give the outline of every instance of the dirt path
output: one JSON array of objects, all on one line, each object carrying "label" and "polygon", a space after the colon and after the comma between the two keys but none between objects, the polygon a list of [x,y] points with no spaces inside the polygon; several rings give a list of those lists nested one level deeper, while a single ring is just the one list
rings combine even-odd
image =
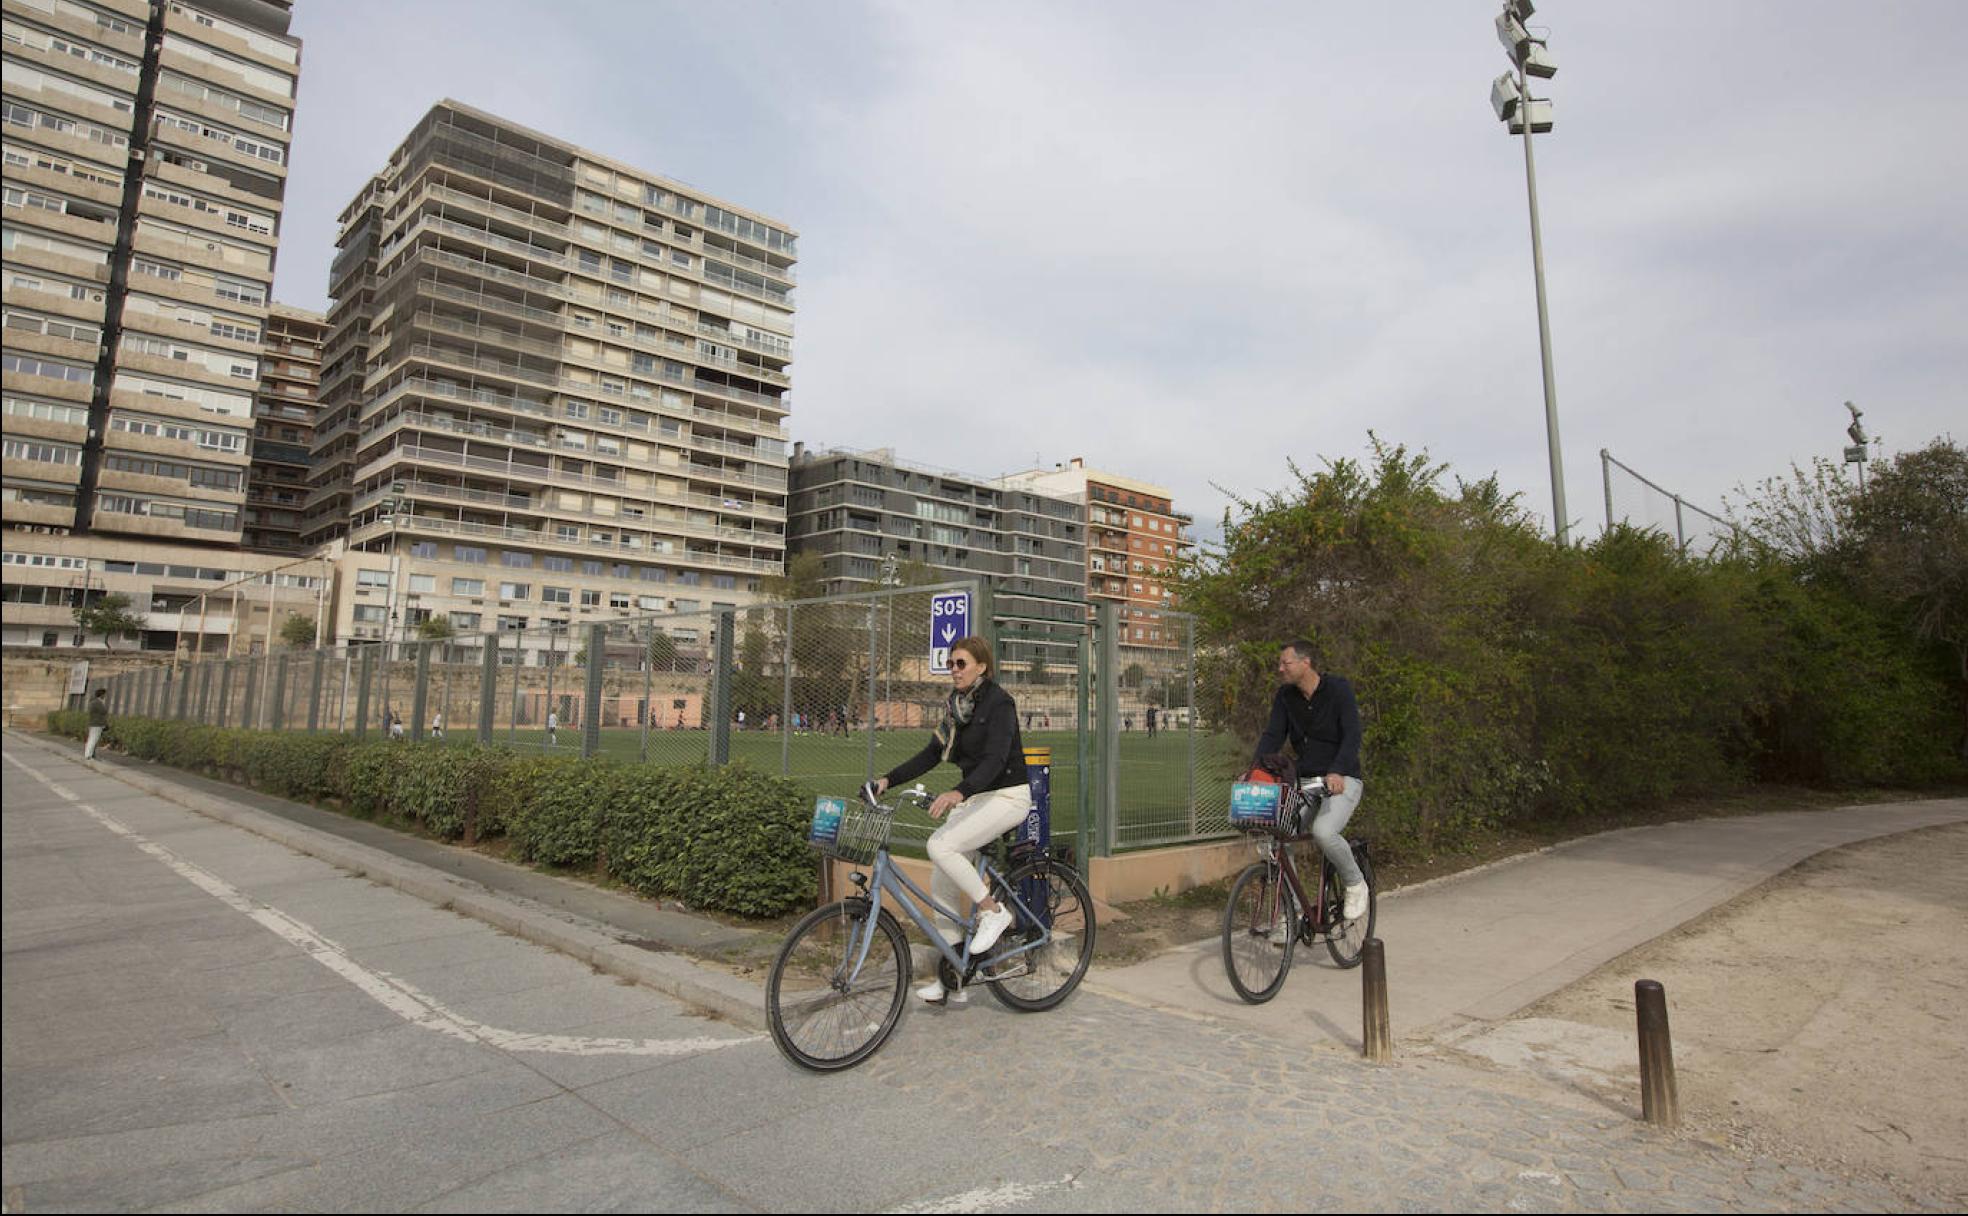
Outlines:
[{"label": "dirt path", "polygon": [[1453,1054],[1627,1113],[1638,1114],[1632,983],[1641,977],[1659,980],[1667,990],[1684,1119],[1690,1134],[1886,1177],[1911,1197],[1958,1209],[1968,1205],[1968,887],[1968,825],[1917,831],[1820,855],[1657,941],[1629,953],[1504,1023],[1473,1028],[1453,1042]]}]

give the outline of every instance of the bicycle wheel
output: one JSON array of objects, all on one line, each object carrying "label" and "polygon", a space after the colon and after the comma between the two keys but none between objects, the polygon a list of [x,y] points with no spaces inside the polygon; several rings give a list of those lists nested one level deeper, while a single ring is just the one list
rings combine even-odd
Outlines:
[{"label": "bicycle wheel", "polygon": [[[1233,989],[1246,1002],[1256,1004],[1270,1000],[1280,990],[1291,965],[1296,946],[1298,918],[1295,897],[1274,861],[1259,861],[1246,868],[1234,881],[1223,917],[1222,946],[1224,965]],[[1274,930],[1283,924],[1283,943],[1274,941]]]},{"label": "bicycle wheel", "polygon": [[848,975],[863,942],[869,935],[869,900],[857,898],[822,906],[806,916],[792,930],[774,962],[766,986],[768,1026],[779,1049],[794,1063],[819,1072],[849,1068],[870,1056],[892,1032],[903,1011],[912,964],[905,936],[892,915],[883,910],[875,924],[860,970]]},{"label": "bicycle wheel", "polygon": [[1335,963],[1342,969],[1350,969],[1360,964],[1364,943],[1373,935],[1376,914],[1377,888],[1370,858],[1355,846],[1353,853],[1368,888],[1367,910],[1363,916],[1350,921],[1342,918],[1343,896],[1340,881],[1330,862],[1322,860],[1328,892],[1327,901],[1327,947]]},{"label": "bicycle wheel", "polygon": [[[1005,890],[1020,892],[1020,899],[1049,922],[1052,938],[1047,944],[998,964],[985,963],[987,980],[990,972],[1002,971],[1002,977],[990,981],[991,992],[1006,1006],[1022,1012],[1045,1011],[1062,1003],[1082,979],[1093,957],[1097,922],[1092,899],[1079,875],[1069,865],[1042,859],[1017,868],[1003,880],[999,895],[1008,907],[1018,907],[1005,897]],[[1022,913],[1003,939],[1019,945],[1039,939],[1045,931]],[[1045,906],[1039,907],[1024,892],[1042,888]]]}]

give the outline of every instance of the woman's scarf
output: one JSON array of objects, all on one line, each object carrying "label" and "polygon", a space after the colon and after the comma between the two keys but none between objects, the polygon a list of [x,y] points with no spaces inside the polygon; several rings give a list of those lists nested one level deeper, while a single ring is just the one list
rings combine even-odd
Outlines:
[{"label": "woman's scarf", "polygon": [[952,691],[947,701],[945,715],[934,733],[934,737],[942,746],[941,759],[946,762],[950,760],[959,729],[970,721],[978,698],[984,689],[986,678],[981,678],[974,683],[968,692]]}]

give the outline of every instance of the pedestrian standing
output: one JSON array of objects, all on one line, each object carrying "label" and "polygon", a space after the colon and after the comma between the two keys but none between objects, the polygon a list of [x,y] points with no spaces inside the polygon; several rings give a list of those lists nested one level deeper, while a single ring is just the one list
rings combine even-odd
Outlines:
[{"label": "pedestrian standing", "polygon": [[557,711],[550,709],[546,719],[545,727],[548,745],[554,747],[557,743],[557,731],[559,723]]},{"label": "pedestrian standing", "polygon": [[109,721],[109,717],[106,687],[98,687],[89,703],[87,710],[89,727],[84,753],[84,759],[93,760]]}]

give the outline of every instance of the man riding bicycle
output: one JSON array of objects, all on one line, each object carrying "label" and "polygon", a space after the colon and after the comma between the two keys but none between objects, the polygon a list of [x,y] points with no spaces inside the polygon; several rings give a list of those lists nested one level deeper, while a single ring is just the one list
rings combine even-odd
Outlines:
[{"label": "man riding bicycle", "polygon": [[[969,946],[972,956],[984,955],[1013,922],[1013,914],[989,893],[975,866],[978,853],[992,840],[1024,822],[1033,805],[1013,697],[994,681],[994,661],[990,646],[982,637],[966,637],[952,644],[949,662],[953,688],[941,723],[924,749],[871,784],[877,798],[891,786],[914,779],[944,760],[957,764],[963,775],[955,789],[940,794],[927,809],[931,819],[949,818],[928,838],[927,852],[933,868],[931,895],[943,907],[958,908],[958,892],[978,904],[977,926]],[[939,1004],[949,996],[939,979],[917,990],[919,999]],[[939,920],[938,928],[948,940],[957,937],[957,927]]]},{"label": "man riding bicycle", "polygon": [[1269,721],[1253,753],[1253,763],[1280,751],[1289,738],[1301,776],[1321,777],[1327,795],[1312,825],[1312,835],[1343,884],[1343,916],[1350,921],[1367,913],[1369,888],[1342,832],[1362,798],[1359,713],[1353,687],[1346,678],[1315,670],[1311,642],[1301,639],[1286,644],[1280,651],[1276,669],[1282,683],[1273,700]]}]

